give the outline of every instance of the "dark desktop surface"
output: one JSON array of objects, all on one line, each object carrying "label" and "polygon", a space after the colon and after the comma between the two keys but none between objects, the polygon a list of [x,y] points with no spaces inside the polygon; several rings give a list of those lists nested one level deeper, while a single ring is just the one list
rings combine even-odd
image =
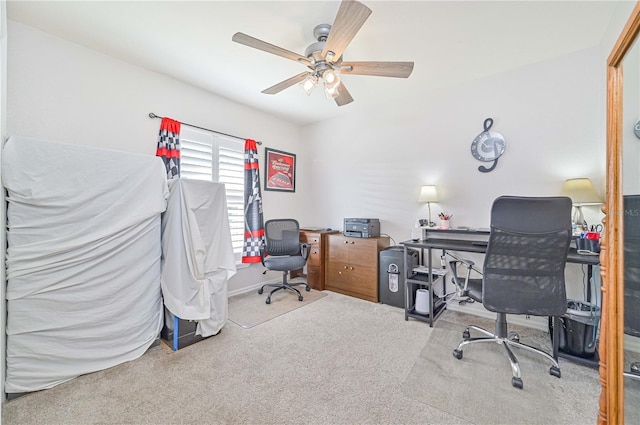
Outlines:
[{"label": "dark desktop surface", "polygon": [[[459,239],[435,237],[427,237],[427,239],[411,240],[401,242],[402,245],[414,248],[429,248],[478,253],[486,253],[488,241],[484,237],[489,235],[489,232],[460,231],[454,230],[439,230],[443,233],[468,233],[482,235],[482,239],[467,239],[463,240]],[[590,265],[596,265],[600,264],[600,260],[599,255],[584,255],[577,252],[576,248],[572,246],[569,250],[567,257],[567,262]]]},{"label": "dark desktop surface", "polygon": [[428,233],[432,232],[436,232],[454,234],[458,233],[463,234],[467,234],[490,235],[490,228],[475,228],[463,226],[454,227],[447,229],[443,229],[436,227],[428,227],[425,229]]}]

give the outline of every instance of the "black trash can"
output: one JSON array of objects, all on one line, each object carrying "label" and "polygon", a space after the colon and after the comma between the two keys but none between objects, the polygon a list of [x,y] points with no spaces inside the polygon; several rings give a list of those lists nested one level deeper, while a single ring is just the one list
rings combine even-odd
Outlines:
[{"label": "black trash can", "polygon": [[404,258],[404,246],[391,246],[380,251],[379,258],[379,301],[384,304],[388,304],[396,307],[405,308],[405,283],[407,274],[407,270],[413,270],[418,264],[418,250],[407,249],[407,262]]},{"label": "black trash can", "polygon": [[[560,319],[561,328],[559,334],[559,350],[572,355],[584,358],[593,358],[597,351],[599,326],[600,318],[600,309],[598,306],[585,302],[573,300],[568,300],[567,307],[567,312]],[[553,331],[552,322],[550,319],[550,334],[553,338]]]}]

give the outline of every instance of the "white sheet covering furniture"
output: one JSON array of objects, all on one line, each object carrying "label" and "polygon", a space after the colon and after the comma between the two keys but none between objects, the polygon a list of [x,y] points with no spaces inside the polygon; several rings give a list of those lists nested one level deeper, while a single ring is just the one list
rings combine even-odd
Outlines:
[{"label": "white sheet covering furniture", "polygon": [[227,281],[236,271],[228,218],[225,188],[223,184],[205,181],[176,179],[169,181],[169,198],[166,212],[162,215],[162,289],[165,305],[170,312],[181,319],[198,321],[196,334],[205,337],[218,333],[228,319]]},{"label": "white sheet covering furniture", "polygon": [[83,374],[104,369],[140,357],[157,338],[162,325],[160,213],[165,210],[168,193],[164,165],[158,157],[56,143],[21,137],[11,137],[2,152],[2,180],[8,192],[7,311],[7,370],[5,388],[8,393],[21,393],[49,388]]}]

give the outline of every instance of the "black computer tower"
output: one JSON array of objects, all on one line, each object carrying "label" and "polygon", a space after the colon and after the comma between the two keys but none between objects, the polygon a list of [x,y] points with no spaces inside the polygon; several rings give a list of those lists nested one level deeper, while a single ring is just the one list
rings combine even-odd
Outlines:
[{"label": "black computer tower", "polygon": [[407,249],[407,259],[404,258],[404,246],[391,246],[380,251],[379,258],[379,301],[384,304],[388,304],[396,307],[405,308],[405,283],[408,269],[410,271],[419,265],[419,251],[412,249]]}]

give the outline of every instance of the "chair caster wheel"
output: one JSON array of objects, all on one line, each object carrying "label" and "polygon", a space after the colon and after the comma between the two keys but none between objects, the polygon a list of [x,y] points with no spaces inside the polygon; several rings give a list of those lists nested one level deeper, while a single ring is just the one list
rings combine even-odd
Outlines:
[{"label": "chair caster wheel", "polygon": [[263,288],[261,288],[258,290],[258,294],[262,294],[263,292]]},{"label": "chair caster wheel", "polygon": [[519,339],[519,335],[518,333],[514,331],[510,331],[507,336],[508,340],[517,342],[521,341]]},{"label": "chair caster wheel", "polygon": [[519,389],[523,389],[523,382],[521,378],[512,377],[512,386]]},{"label": "chair caster wheel", "polygon": [[470,339],[470,333],[468,329],[467,328],[464,332],[463,330],[462,336],[464,340],[466,340]]},{"label": "chair caster wheel", "polygon": [[463,354],[462,350],[455,349],[452,354],[453,354],[454,357],[459,360],[463,358]]},{"label": "chair caster wheel", "polygon": [[305,290],[308,292],[312,289],[308,286],[306,286]]},{"label": "chair caster wheel", "polygon": [[298,295],[298,300],[301,301],[303,301],[303,297],[301,294],[299,297]]},{"label": "chair caster wheel", "polygon": [[561,372],[559,368],[555,366],[552,366],[549,371],[549,373],[553,376],[558,377],[556,378],[561,378]]},{"label": "chair caster wheel", "polygon": [[271,302],[270,297],[265,300],[266,304],[270,304]]}]

